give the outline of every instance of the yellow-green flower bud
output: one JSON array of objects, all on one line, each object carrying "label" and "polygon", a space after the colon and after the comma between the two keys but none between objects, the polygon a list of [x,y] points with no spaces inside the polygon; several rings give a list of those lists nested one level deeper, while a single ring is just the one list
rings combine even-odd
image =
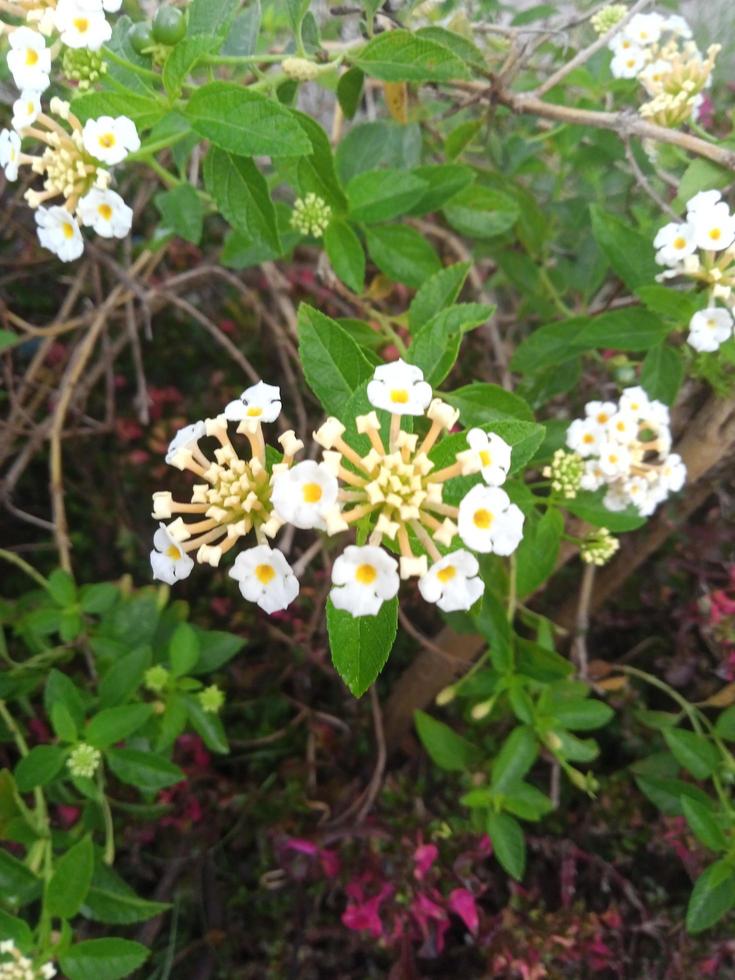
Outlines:
[{"label": "yellow-green flower bud", "polygon": [[101,760],[101,755],[100,751],[87,743],[81,742],[76,745],[67,759],[67,766],[72,775],[76,777],[92,778],[96,772]]}]

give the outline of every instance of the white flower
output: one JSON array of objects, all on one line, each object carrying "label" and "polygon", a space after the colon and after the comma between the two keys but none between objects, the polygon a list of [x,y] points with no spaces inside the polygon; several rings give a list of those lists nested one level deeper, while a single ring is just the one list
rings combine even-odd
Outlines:
[{"label": "white flower", "polygon": [[288,562],[280,550],[271,548],[267,545],[258,545],[239,554],[229,572],[230,576],[238,581],[241,593],[246,600],[254,602],[269,614],[285,609],[295,599],[299,592],[299,584]]},{"label": "white flower", "polygon": [[165,525],[161,522],[159,529],[155,532],[153,541],[154,547],[150,554],[150,559],[153,577],[172,586],[177,581],[188,577],[194,565],[192,558],[185,552],[181,546],[169,533]]},{"label": "white flower", "polygon": [[77,212],[84,226],[92,227],[97,234],[106,238],[124,238],[131,230],[133,211],[124,201],[120,195],[113,191],[93,188],[79,201]]},{"label": "white flower", "polygon": [[524,515],[517,505],[511,503],[507,494],[500,488],[479,485],[472,488],[465,496],[459,505],[458,526],[460,536],[468,548],[483,553],[492,552],[499,555],[509,555],[516,549],[522,538]]},{"label": "white flower", "polygon": [[41,968],[41,976],[42,980],[52,980],[57,974],[56,969],[51,962],[44,964]]},{"label": "white flower", "polygon": [[[638,416],[632,412],[627,411],[623,409],[615,413],[608,422],[605,428],[605,435],[606,439],[616,443],[624,445],[629,443],[637,437],[639,431],[638,420]],[[600,447],[597,452],[602,455],[602,448]]]},{"label": "white flower", "polygon": [[651,403],[647,394],[641,386],[632,386],[623,390],[620,399],[620,411],[639,418],[648,414]]},{"label": "white flower", "polygon": [[473,428],[467,432],[467,441],[470,449],[457,454],[457,460],[463,464],[463,472],[468,474],[480,472],[485,482],[493,486],[500,486],[505,482],[511,462],[511,447],[498,435],[494,433],[488,433],[479,428]]},{"label": "white flower", "polygon": [[625,447],[616,442],[605,442],[600,445],[599,452],[599,467],[607,478],[625,475],[629,470],[631,461],[629,452]]},{"label": "white flower", "polygon": [[640,72],[640,79],[646,86],[652,94],[657,93],[661,90],[661,86],[664,81],[672,72],[672,66],[670,62],[664,59],[660,58],[650,63]]},{"label": "white flower", "polygon": [[665,26],[665,20],[659,13],[652,13],[646,14],[640,13],[635,15],[625,27],[622,32],[624,36],[642,47],[654,44],[659,40],[662,30]]},{"label": "white flower", "polygon": [[604,485],[606,481],[606,476],[600,466],[598,459],[591,459],[586,461],[584,472],[580,480],[580,489],[594,492]]},{"label": "white flower", "polygon": [[57,255],[60,260],[66,262],[76,260],[84,251],[84,241],[75,218],[65,209],[58,206],[49,208],[39,207],[35,213],[38,237],[41,244],[50,251]]},{"label": "white flower", "polygon": [[271,502],[282,519],[302,529],[326,529],[325,516],[336,507],[339,485],[336,478],[324,463],[318,463],[312,460],[307,460],[275,473],[272,482]]},{"label": "white flower", "polygon": [[423,373],[419,367],[406,363],[400,358],[395,362],[378,366],[367,388],[368,399],[373,406],[398,415],[423,415],[433,396],[431,387],[424,379]]},{"label": "white flower", "polygon": [[428,602],[436,603],[441,610],[447,613],[462,610],[468,610],[483,595],[484,585],[478,576],[479,564],[475,556],[468,552],[460,549],[449,554],[433,564],[426,574],[421,577],[418,583],[419,590],[423,598]]},{"label": "white flower", "polygon": [[280,388],[260,381],[243,391],[239,398],[229,403],[225,408],[224,413],[226,418],[231,421],[239,421],[247,419],[255,421],[269,423],[273,422],[279,417],[282,406]]},{"label": "white flower", "polygon": [[585,457],[595,454],[598,448],[601,434],[601,428],[592,418],[574,419],[568,428],[566,436],[566,445],[581,456]]},{"label": "white flower", "polygon": [[70,48],[77,49],[85,48],[89,50],[96,51],[111,38],[112,32],[111,26],[107,21],[101,8],[93,9],[90,4],[81,3],[76,0],[58,0],[55,17],[55,25],[61,36],[61,42]]},{"label": "white flower", "polygon": [[206,425],[204,421],[197,421],[179,430],[169,444],[165,458],[167,464],[172,465],[175,456],[179,450],[190,450],[198,444],[199,439],[203,438],[206,432]]},{"label": "white flower", "polygon": [[687,213],[689,219],[701,211],[708,210],[721,201],[722,196],[720,190],[710,190],[706,191],[701,191],[694,195],[687,203]]},{"label": "white flower", "polygon": [[90,119],[85,123],[82,135],[84,148],[94,157],[106,164],[111,165],[119,163],[131,152],[137,151],[140,147],[140,140],[134,123],[126,116],[113,117],[109,116],[103,116],[96,119]]},{"label": "white flower", "polygon": [[692,30],[685,18],[680,15],[673,14],[665,18],[663,25],[663,29],[669,31],[677,36],[687,40],[692,38]]},{"label": "white flower", "polygon": [[733,331],[733,318],[728,309],[719,307],[712,307],[696,312],[690,320],[687,342],[696,350],[702,352],[711,352],[717,350],[722,343],[729,339]]},{"label": "white flower", "polygon": [[11,124],[14,130],[19,132],[33,124],[36,120],[41,111],[40,92],[33,90],[24,90],[19,97],[13,104],[13,115]]},{"label": "white flower", "polygon": [[19,27],[9,35],[10,49],[7,54],[7,63],[17,86],[21,91],[28,89],[36,91],[44,91],[50,85],[49,74],[51,67],[51,52],[46,46],[45,38],[38,32],[26,27]]},{"label": "white flower", "polygon": [[698,207],[694,214],[690,216],[693,227],[694,239],[698,247],[707,250],[721,251],[729,247],[735,238],[735,217],[731,214],[727,204],[722,201],[708,207]]},{"label": "white flower", "polygon": [[351,545],[335,560],[332,571],[332,579],[333,587],[330,593],[330,597],[335,607],[348,612],[355,617],[377,614],[384,601],[392,599],[397,594],[399,586],[398,563],[379,547]]},{"label": "white flower", "polygon": [[659,472],[659,478],[662,485],[668,492],[677,492],[681,490],[686,480],[687,471],[686,466],[679,454],[672,453],[665,460]]},{"label": "white flower", "polygon": [[697,246],[694,235],[694,228],[688,223],[671,222],[659,230],[654,240],[654,246],[657,250],[656,258],[657,264],[673,266],[696,251]]},{"label": "white flower", "polygon": [[617,410],[617,406],[614,402],[593,401],[586,403],[585,410],[586,417],[599,426],[603,426],[607,424]]},{"label": "white flower", "polygon": [[642,49],[633,46],[625,50],[620,50],[614,57],[611,62],[610,67],[613,78],[630,79],[636,77],[646,63],[646,55]]},{"label": "white flower", "polygon": [[17,180],[18,176],[19,159],[21,146],[21,141],[17,133],[4,129],[0,133],[0,165],[3,169],[7,180],[12,182]]}]

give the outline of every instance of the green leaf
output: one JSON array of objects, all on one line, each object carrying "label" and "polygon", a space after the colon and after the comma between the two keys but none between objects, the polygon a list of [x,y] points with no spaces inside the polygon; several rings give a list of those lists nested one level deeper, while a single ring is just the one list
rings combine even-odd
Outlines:
[{"label": "green leaf", "polygon": [[535,591],[551,574],[555,567],[564,528],[564,520],[560,511],[553,507],[549,507],[540,519],[529,518],[524,527],[524,535],[516,553],[516,586],[518,598],[522,599]]},{"label": "green leaf", "polygon": [[87,895],[91,883],[94,866],[94,850],[91,838],[88,834],[64,854],[56,864],[53,875],[48,884],[46,895],[46,904],[48,912],[53,916],[70,919],[78,913]]},{"label": "green leaf", "polygon": [[709,805],[709,797],[698,787],[679,779],[661,777],[650,775],[636,775],[635,780],[638,787],[645,796],[667,816],[678,816],[683,814],[681,802],[683,796],[693,798],[705,805]]},{"label": "green leaf", "polygon": [[217,35],[221,37],[225,35],[239,5],[239,0],[193,0],[188,6],[188,35]]},{"label": "green leaf", "polygon": [[581,353],[601,348],[609,348],[626,351],[646,350],[661,343],[670,331],[670,326],[648,310],[638,307],[611,311],[594,317],[577,317],[544,325],[533,331],[516,349],[511,362],[513,369],[525,374],[565,362]]},{"label": "green leaf", "polygon": [[22,757],[16,766],[14,774],[17,787],[21,793],[27,792],[38,786],[45,786],[55,778],[62,769],[67,753],[62,747],[50,745],[38,745],[31,749],[28,754]]},{"label": "green leaf", "polygon": [[302,195],[312,192],[318,195],[335,211],[344,212],[347,208],[347,200],[337,177],[331,144],[327,135],[319,123],[306,114],[293,110],[293,115],[307,135],[312,145],[312,152],[298,161],[298,186]]},{"label": "green leaf", "polygon": [[170,906],[165,903],[145,900],[137,896],[111,869],[104,865],[98,865],[81,911],[85,917],[104,924],[126,925],[148,920],[166,911]]},{"label": "green leaf", "polygon": [[80,593],[81,607],[84,613],[99,614],[107,612],[114,606],[120,595],[117,585],[107,582],[83,586]]},{"label": "green leaf", "polygon": [[327,625],[332,658],[335,668],[354,697],[361,697],[376,679],[386,663],[394,642],[397,631],[397,619],[398,601],[394,599],[383,603],[377,615],[354,617],[348,612],[337,609],[330,600],[327,605]]},{"label": "green leaf", "polygon": [[735,741],[735,704],[725,709],[718,717],[714,729],[716,735],[729,741]]},{"label": "green leaf", "polygon": [[23,920],[11,915],[0,909],[0,935],[5,939],[12,940],[21,951],[26,953],[31,951],[33,940],[33,934],[28,924]]},{"label": "green leaf", "polygon": [[551,799],[534,786],[524,782],[520,782],[509,785],[504,792],[502,799],[504,808],[510,813],[524,820],[538,821],[554,809],[554,805]]},{"label": "green leaf", "polygon": [[151,651],[149,646],[140,646],[114,662],[104,675],[99,686],[100,706],[106,708],[119,705],[128,700],[142,682],[145,671],[151,664]]},{"label": "green leaf", "polygon": [[473,185],[455,195],[442,211],[449,224],[458,232],[468,237],[482,240],[497,237],[510,229],[519,219],[520,209],[516,200],[507,194],[478,185]]},{"label": "green leaf", "polygon": [[195,131],[222,149],[241,156],[264,155],[273,157],[306,155],[312,152],[311,142],[291,111],[274,101],[239,84],[216,81],[197,89],[190,98],[186,107],[186,115]]},{"label": "green leaf", "polygon": [[200,650],[199,659],[196,666],[192,671],[193,676],[209,673],[219,669],[231,660],[245,646],[245,638],[223,631],[196,629]]},{"label": "green leaf", "polygon": [[428,187],[428,183],[410,172],[398,170],[369,170],[356,175],[347,185],[346,192],[350,210],[350,218],[357,222],[372,223],[388,220],[406,213],[422,198]]},{"label": "green leaf", "polygon": [[435,251],[422,235],[411,227],[400,225],[396,226],[379,226],[365,230],[369,254],[380,270],[392,280],[417,288],[429,277],[439,270],[440,263]]},{"label": "green leaf", "polygon": [[729,861],[719,860],[707,868],[696,881],[688,905],[686,917],[687,930],[694,935],[712,926],[735,906],[735,871]]},{"label": "green leaf", "polygon": [[11,902],[23,905],[36,899],[41,891],[41,883],[34,873],[24,864],[4,850],[0,848],[0,892],[4,902]]},{"label": "green leaf", "polygon": [[131,91],[121,92],[100,91],[84,93],[73,98],[72,111],[82,123],[104,115],[118,116],[125,115],[133,121],[139,131],[149,129],[162,119],[167,110],[165,104],[154,97]]},{"label": "green leaf", "polygon": [[494,853],[502,868],[515,879],[520,881],[524,875],[526,860],[526,851],[525,840],[522,828],[515,818],[506,813],[498,813],[490,812],[487,816],[486,828],[492,844]]},{"label": "green leaf", "polygon": [[52,707],[50,719],[54,732],[61,741],[65,742],[72,743],[77,741],[78,732],[77,727],[71,714],[66,706],[61,702],[57,702]]},{"label": "green leaf", "polygon": [[356,113],[362,98],[364,78],[364,72],[356,67],[352,67],[341,75],[337,87],[337,97],[344,116],[348,119],[352,120]]},{"label": "green leaf", "polygon": [[434,41],[453,51],[465,64],[481,69],[487,68],[483,53],[469,40],[465,36],[440,26],[432,25],[420,28],[415,32],[416,36]]},{"label": "green leaf", "polygon": [[276,254],[280,254],[282,248],[274,205],[265,179],[250,158],[230,154],[213,146],[208,152],[204,165],[204,175],[205,185],[223,215],[234,229],[256,242],[263,242]]},{"label": "green leaf", "polygon": [[653,282],[660,270],[655,261],[655,253],[651,238],[643,235],[633,229],[630,225],[630,221],[604,211],[593,203],[590,207],[591,220],[594,237],[614,271],[630,290],[635,290],[639,286]]},{"label": "green leaf", "polygon": [[523,778],[533,765],[538,755],[538,741],[532,728],[521,726],[514,729],[505,740],[493,763],[492,768],[491,784],[493,789],[498,792],[506,792],[511,785],[516,783]]},{"label": "green leaf", "polygon": [[142,792],[157,792],[166,787],[177,783],[185,779],[185,774],[177,765],[153,753],[130,749],[109,749],[105,757],[110,769],[122,782],[135,786]]},{"label": "green leaf", "polygon": [[686,170],[679,180],[677,195],[673,203],[673,207],[678,210],[683,209],[687,202],[699,191],[726,188],[732,181],[732,173],[729,168],[720,166],[709,160],[701,158],[696,158],[690,162]]},{"label": "green leaf", "polygon": [[435,164],[413,168],[412,174],[424,181],[427,186],[418,202],[410,210],[410,215],[422,215],[437,210],[463,190],[474,180],[474,171],[469,167],[459,164]]},{"label": "green leaf", "polygon": [[201,35],[187,37],[176,44],[169,54],[164,64],[162,72],[162,80],[165,89],[170,98],[175,99],[180,94],[183,83],[202,56],[211,52],[217,46],[217,38]]},{"label": "green leaf", "polygon": [[368,75],[385,81],[438,82],[468,78],[468,72],[462,60],[441,44],[418,36],[406,30],[398,29],[385,32],[376,36],[350,59]]},{"label": "green leaf", "polygon": [[387,120],[354,125],[340,142],[335,152],[335,159],[338,172],[343,183],[347,183],[355,174],[381,167],[390,167],[400,169],[409,169],[420,164],[422,145],[422,136],[420,127],[416,122],[406,125]]},{"label": "green leaf", "polygon": [[725,852],[728,848],[728,840],[718,824],[712,809],[689,797],[683,795],[680,801],[684,816],[696,838],[706,847],[715,852]]},{"label": "green leaf", "polygon": [[554,721],[572,730],[593,730],[604,726],[613,718],[614,712],[607,704],[595,699],[574,698],[570,700],[558,702],[553,708],[553,715]]},{"label": "green leaf", "polygon": [[487,589],[482,599],[481,609],[473,615],[473,622],[478,631],[488,642],[490,649],[490,660],[495,670],[501,673],[508,673],[512,668],[514,639],[504,604]]},{"label": "green leaf", "polygon": [[415,333],[440,311],[453,304],[458,297],[467,276],[470,267],[470,263],[464,262],[444,268],[434,274],[421,284],[410,305],[408,313],[408,324],[411,332]]},{"label": "green leaf", "polygon": [[221,50],[222,54],[243,57],[254,54],[261,25],[261,7],[260,0],[254,0],[248,6],[235,17],[228,31],[227,36]]},{"label": "green leaf", "polygon": [[326,252],[335,274],[353,291],[359,294],[364,290],[365,267],[366,263],[364,250],[358,237],[347,222],[339,219],[332,219],[324,234],[324,244]]},{"label": "green leaf", "polygon": [[716,748],[706,737],[695,732],[677,728],[663,729],[663,734],[669,748],[679,764],[698,779],[705,779],[712,775],[719,763],[719,754]]},{"label": "green leaf", "polygon": [[358,388],[373,376],[373,367],[347,332],[336,322],[312,307],[302,303],[298,312],[299,351],[305,378],[328,414],[341,416],[346,402]]},{"label": "green leaf", "polygon": [[85,716],[84,702],[80,691],[68,676],[53,668],[49,673],[44,690],[44,706],[47,714],[50,715],[54,705],[61,702],[68,709],[78,729],[83,725]]},{"label": "green leaf", "polygon": [[592,762],[599,754],[599,748],[595,740],[578,738],[561,727],[555,727],[551,730],[558,739],[560,744],[557,752],[564,758],[573,762]]},{"label": "green leaf", "polygon": [[48,591],[56,603],[61,607],[66,607],[71,605],[76,602],[77,593],[76,586],[71,575],[62,569],[56,569],[49,575],[48,582]]},{"label": "green leaf", "polygon": [[494,384],[482,382],[474,382],[451,392],[442,393],[443,399],[459,410],[462,424],[469,427],[486,425],[494,421],[507,419],[534,420],[533,412],[527,402],[522,398]]},{"label": "green leaf", "polygon": [[185,702],[186,708],[190,722],[205,744],[210,750],[219,754],[229,754],[229,745],[221,722],[218,716],[210,712],[205,712],[198,700],[193,697],[186,697]]},{"label": "green leaf", "polygon": [[58,958],[62,969],[69,980],[118,980],[127,977],[141,966],[149,956],[149,951],[145,946],[133,941],[117,938],[106,938],[85,941],[73,945]]},{"label": "green leaf", "polygon": [[610,511],[602,504],[602,493],[594,494],[581,491],[575,499],[564,502],[564,506],[570,513],[591,524],[598,527],[606,527],[609,531],[617,532],[635,530],[645,524],[646,518],[640,516],[634,509],[618,512]]},{"label": "green leaf", "polygon": [[171,666],[171,671],[174,677],[181,677],[190,673],[197,663],[199,658],[199,642],[198,637],[193,627],[187,623],[183,622],[176,627],[169,645],[169,654]]},{"label": "green leaf", "polygon": [[450,771],[466,772],[479,762],[479,755],[477,747],[459,735],[444,723],[417,709],[414,714],[415,725],[421,742],[434,763],[441,768]]},{"label": "green leaf", "polygon": [[20,335],[4,329],[0,329],[0,351],[8,350],[13,347],[22,342],[24,338]]},{"label": "green leaf", "polygon": [[663,344],[650,349],[643,362],[641,372],[641,384],[649,396],[671,406],[674,402],[684,377],[684,362],[679,350],[673,347]]},{"label": "green leaf", "polygon": [[681,326],[688,325],[689,321],[694,313],[701,308],[701,294],[694,292],[687,292],[657,283],[653,283],[636,288],[635,293],[649,310]]},{"label": "green leaf", "polygon": [[422,368],[427,381],[435,388],[442,382],[453,366],[457,357],[463,333],[486,322],[495,309],[482,304],[459,304],[440,311],[416,332],[407,356],[408,361]]},{"label": "green leaf", "polygon": [[181,184],[174,188],[157,194],[154,198],[155,204],[162,216],[165,228],[171,231],[183,239],[197,245],[201,239],[203,229],[204,207],[201,199],[194,188],[188,184]]},{"label": "green leaf", "polygon": [[125,739],[140,729],[153,715],[153,708],[152,704],[135,703],[103,709],[91,719],[84,733],[85,740],[99,749],[105,749],[117,742]]}]

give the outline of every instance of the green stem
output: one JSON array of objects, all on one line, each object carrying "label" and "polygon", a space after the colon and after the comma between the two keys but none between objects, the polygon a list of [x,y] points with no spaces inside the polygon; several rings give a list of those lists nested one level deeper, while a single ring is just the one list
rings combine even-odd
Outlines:
[{"label": "green stem", "polygon": [[108,47],[103,47],[103,58],[137,74],[142,77],[161,82],[161,77],[158,73],[154,71],[135,64],[122,57]]},{"label": "green stem", "polygon": [[48,592],[49,587],[46,579],[29,564],[13,552],[4,549],[0,549],[0,559],[14,565],[20,569]]},{"label": "green stem", "polygon": [[546,290],[553,304],[562,315],[566,318],[572,316],[572,311],[563,301],[559,293],[553,283],[545,267],[542,264],[539,268],[539,278]]},{"label": "green stem", "polygon": [[509,557],[509,564],[510,568],[509,575],[509,587],[507,607],[507,615],[508,621],[512,623],[516,613],[517,597],[517,563],[515,553]]},{"label": "green stem", "polygon": [[[18,794],[18,800],[27,817],[29,817],[31,826],[35,826],[36,831],[40,837],[49,837],[48,814],[44,793],[40,787],[36,787],[33,792],[35,803],[35,810],[31,814]],[[23,758],[29,754],[28,746],[23,734],[7,706],[4,700],[0,700],[0,718],[11,733],[19,753]]]},{"label": "green stem", "polygon": [[157,174],[160,179],[167,187],[174,188],[179,186],[183,181],[175,177],[152,156],[139,158],[139,162],[146,164],[153,172]]},{"label": "green stem", "polygon": [[129,154],[126,158],[126,162],[134,162],[138,161],[147,162],[152,155],[162,150],[171,148],[182,140],[190,135],[190,130],[185,130],[173,136],[167,137],[146,145],[142,146],[140,150]]},{"label": "green stem", "polygon": [[109,802],[105,793],[105,781],[102,766],[99,766],[97,773],[97,783],[100,794],[100,804],[102,812],[105,832],[104,860],[107,865],[112,866],[114,862],[115,856],[114,826]]},{"label": "green stem", "polygon": [[199,64],[212,65],[249,65],[263,63],[279,63],[283,61],[285,56],[282,54],[259,54],[243,56],[231,55],[206,55],[199,59]]}]

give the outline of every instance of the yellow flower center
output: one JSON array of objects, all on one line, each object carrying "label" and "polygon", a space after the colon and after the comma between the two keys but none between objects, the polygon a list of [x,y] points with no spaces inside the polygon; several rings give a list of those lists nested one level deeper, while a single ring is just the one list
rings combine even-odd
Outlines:
[{"label": "yellow flower center", "polygon": [[76,18],[73,22],[74,26],[79,33],[85,33],[89,28],[89,23],[88,19],[84,18]]},{"label": "yellow flower center", "polygon": [[600,424],[606,423],[609,419],[609,415],[605,412],[600,412],[596,417],[597,422]]},{"label": "yellow flower center", "polygon": [[673,243],[675,249],[683,249],[686,245],[686,239],[680,236],[675,239]]},{"label": "yellow flower center", "polygon": [[255,569],[255,574],[258,579],[263,585],[267,585],[276,576],[276,572],[270,564],[258,564]]},{"label": "yellow flower center", "polygon": [[714,228],[709,231],[709,235],[710,239],[714,241],[718,241],[721,237],[722,232],[720,228]]},{"label": "yellow flower center", "polygon": [[256,406],[250,406],[247,410],[247,416],[254,418],[261,416],[263,413],[262,407]]},{"label": "yellow flower center", "polygon": [[609,462],[613,464],[617,463],[618,459],[619,458],[617,454],[613,453],[611,453],[608,457]]},{"label": "yellow flower center", "polygon": [[304,484],[302,488],[303,502],[312,504],[320,501],[322,497],[323,493],[322,489],[320,485],[312,482]]},{"label": "yellow flower center", "polygon": [[98,210],[99,215],[105,220],[108,221],[111,219],[113,213],[112,208],[109,204],[105,203],[99,205]]},{"label": "yellow flower center", "polygon": [[104,148],[108,149],[114,146],[116,142],[115,134],[109,131],[108,133],[102,134],[99,138],[99,144]]},{"label": "yellow flower center", "polygon": [[626,423],[621,420],[620,420],[616,423],[616,427],[617,431],[621,432],[625,431],[626,427]]},{"label": "yellow flower center", "polygon": [[480,529],[485,530],[490,527],[494,519],[493,514],[484,508],[480,508],[474,513],[473,520],[475,525]]},{"label": "yellow flower center", "polygon": [[409,392],[405,389],[395,389],[390,391],[390,398],[393,403],[400,404],[406,404],[409,399]]},{"label": "yellow flower center", "polygon": [[62,225],[62,231],[65,238],[70,239],[74,238],[74,229],[72,225],[65,221]]},{"label": "yellow flower center", "polygon": [[442,569],[437,572],[437,577],[441,582],[445,583],[451,581],[456,575],[456,570],[453,566],[449,565]]},{"label": "yellow flower center", "polygon": [[31,48],[27,48],[26,51],[25,62],[26,66],[32,66],[36,65],[39,59],[39,56],[36,50]]},{"label": "yellow flower center", "polygon": [[594,441],[594,436],[590,433],[586,433],[583,437],[582,441],[586,444],[592,444]]},{"label": "yellow flower center", "polygon": [[367,563],[363,563],[357,567],[355,574],[355,579],[363,585],[369,585],[373,583],[377,577],[377,572],[374,566]]},{"label": "yellow flower center", "polygon": [[179,549],[174,545],[169,545],[165,553],[167,557],[173,560],[177,560],[181,558],[181,553]]},{"label": "yellow flower center", "polygon": [[480,459],[483,466],[484,467],[490,466],[492,462],[491,454],[486,450],[481,450],[479,453]]}]

